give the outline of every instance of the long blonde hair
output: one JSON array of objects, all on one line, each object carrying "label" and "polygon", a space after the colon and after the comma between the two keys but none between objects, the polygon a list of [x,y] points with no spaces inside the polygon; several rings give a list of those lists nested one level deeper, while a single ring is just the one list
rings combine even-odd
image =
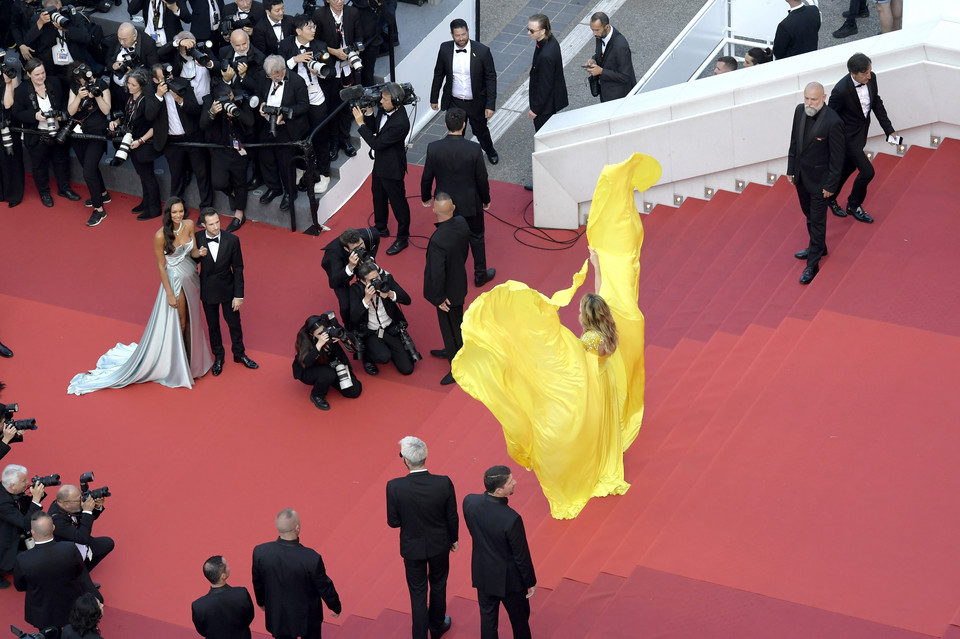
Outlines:
[{"label": "long blonde hair", "polygon": [[616,325],[611,311],[608,305],[602,297],[594,293],[587,293],[582,297],[580,307],[580,319],[583,329],[596,331],[602,336],[604,349],[608,353],[614,352],[618,346],[618,335]]}]

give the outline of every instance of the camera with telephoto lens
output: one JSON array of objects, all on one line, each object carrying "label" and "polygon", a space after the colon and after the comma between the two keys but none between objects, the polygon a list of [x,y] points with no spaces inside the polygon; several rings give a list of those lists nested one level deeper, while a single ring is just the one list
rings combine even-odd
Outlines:
[{"label": "camera with telephoto lens", "polygon": [[370,285],[374,288],[376,292],[381,293],[387,293],[391,291],[391,289],[388,281],[379,277],[377,277],[370,281]]},{"label": "camera with telephoto lens", "polygon": [[0,139],[4,148],[6,155],[11,156],[14,154],[13,141],[12,133],[9,125],[9,121],[5,118],[0,118]]},{"label": "camera with telephoto lens", "polygon": [[412,362],[416,362],[421,360],[422,356],[417,349],[415,344],[407,330],[408,323],[405,321],[398,322],[399,338],[404,349],[409,356]]},{"label": "camera with telephoto lens", "polygon": [[0,48],[0,71],[5,75],[11,79],[16,79],[18,76],[18,70],[16,66],[6,62],[6,50]]},{"label": "camera with telephoto lens", "polygon": [[108,486],[103,486],[99,488],[90,489],[89,485],[94,479],[94,474],[92,470],[81,475],[79,480],[81,492],[81,499],[85,501],[89,498],[96,500],[111,496]]},{"label": "camera with telephoto lens", "polygon": [[277,132],[276,129],[279,116],[282,116],[287,119],[291,119],[293,116],[293,111],[292,107],[273,106],[263,105],[262,110],[263,114],[268,116],[269,134],[272,137],[276,137]]},{"label": "camera with telephoto lens", "polygon": [[[114,139],[114,143],[116,150],[114,157],[110,159],[109,165],[114,167],[119,166],[127,159],[130,151],[133,140],[132,130],[130,126],[123,124],[123,111],[115,111],[111,113],[110,120],[118,123],[118,125],[109,135]],[[119,144],[115,141],[119,138]]]},{"label": "camera with telephoto lens", "polygon": [[[11,404],[0,404],[0,416],[4,425],[9,424],[19,431],[30,430],[37,430],[36,418],[13,419],[14,414],[20,409],[17,403]],[[11,443],[23,441],[22,434],[17,434],[11,441]]]},{"label": "camera with telephoto lens", "polygon": [[77,9],[71,5],[67,5],[58,9],[54,6],[47,7],[41,11],[50,15],[50,22],[56,26],[62,28],[69,24],[72,17],[76,15]]},{"label": "camera with telephoto lens", "polygon": [[242,101],[242,96],[239,100],[236,95],[232,100],[229,95],[224,95],[214,99],[213,102],[221,104],[225,113],[229,116],[236,117],[239,113],[239,109],[238,102]]},{"label": "camera with telephoto lens", "polygon": [[331,62],[331,57],[329,53],[324,52],[319,58],[312,59],[306,62],[308,69],[319,77],[325,79],[332,77],[334,70],[333,64]]},{"label": "camera with telephoto lens", "polygon": [[62,484],[59,473],[45,476],[34,476],[30,481],[31,486],[39,483],[46,487],[60,486]]},{"label": "camera with telephoto lens", "polygon": [[[207,66],[211,59],[209,51],[213,47],[213,43],[208,40],[203,42],[197,41],[194,46],[186,51],[186,54],[190,56],[201,66]],[[174,41],[174,45],[180,47],[180,41]]]},{"label": "camera with telephoto lens", "polygon": [[[345,88],[340,91],[340,97],[342,102],[349,102],[350,106],[362,109],[375,107],[380,104],[381,97],[384,92],[391,93],[387,82],[366,87],[360,86],[353,86]],[[399,85],[403,93],[403,98],[398,105],[394,103],[394,107],[413,105],[419,100],[411,83],[401,83]]]},{"label": "camera with telephoto lens", "polygon": [[350,46],[344,48],[344,52],[347,56],[347,62],[354,72],[358,72],[362,70],[363,66],[360,55],[365,49],[364,44],[359,41]]},{"label": "camera with telephoto lens", "polygon": [[11,624],[10,628],[11,632],[19,639],[57,639],[60,637],[60,633],[58,629],[53,627],[48,627],[43,629],[39,632],[31,633],[26,632]]},{"label": "camera with telephoto lens", "polygon": [[[244,18],[240,18],[236,16],[230,16],[221,18],[220,27],[220,32],[223,39],[229,43],[230,37],[234,30],[246,28],[251,28],[255,25],[253,21],[250,17]],[[304,3],[304,13],[308,12]]]}]

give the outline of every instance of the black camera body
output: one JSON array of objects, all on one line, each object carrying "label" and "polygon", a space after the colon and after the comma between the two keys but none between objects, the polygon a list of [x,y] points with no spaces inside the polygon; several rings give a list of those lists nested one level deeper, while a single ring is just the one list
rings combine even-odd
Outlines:
[{"label": "black camera body", "polygon": [[61,486],[60,474],[52,474],[45,476],[34,476],[30,481],[30,485],[34,485],[40,482],[45,487]]},{"label": "black camera body", "polygon": [[[36,418],[13,419],[13,415],[20,409],[17,403],[10,404],[0,404],[0,411],[4,423],[11,425],[19,431],[30,430],[37,430]],[[17,434],[11,441],[11,443],[22,442],[23,440],[22,434]]]},{"label": "black camera body", "polygon": [[67,5],[58,9],[53,6],[47,7],[40,12],[50,14],[50,22],[58,27],[63,28],[69,24],[71,20],[77,13],[77,9],[71,5]]},{"label": "black camera body", "polygon": [[169,77],[164,80],[168,90],[181,97],[191,86],[190,80],[178,77]]},{"label": "black camera body", "polygon": [[268,116],[269,130],[269,135],[275,138],[277,133],[276,129],[279,117],[281,114],[284,118],[289,119],[293,117],[293,111],[292,107],[273,106],[263,105],[262,110],[263,114]]},{"label": "black camera body", "polygon": [[404,349],[410,357],[413,362],[421,361],[422,357],[407,330],[408,323],[405,321],[398,322],[399,338]]},{"label": "black camera body", "polygon": [[58,628],[51,627],[45,628],[39,632],[31,633],[26,632],[11,624],[10,628],[11,632],[19,639],[58,639],[60,635]]},{"label": "black camera body", "polygon": [[[255,22],[250,18],[240,18],[236,16],[222,17],[220,24],[220,32],[223,39],[229,43],[231,34],[234,30],[253,27]],[[304,12],[308,14],[306,2],[304,3]]]},{"label": "black camera body", "polygon": [[132,69],[141,66],[140,58],[136,54],[130,53],[125,53],[121,56],[120,64],[115,71],[116,75],[121,77],[126,74]]},{"label": "black camera body", "polygon": [[226,72],[228,68],[233,68],[235,72],[239,72],[238,68],[240,64],[247,64],[249,67],[249,57],[245,55],[241,56],[236,56],[232,59],[226,58],[221,61],[221,71]]},{"label": "black camera body", "polygon": [[79,481],[81,492],[81,499],[84,500],[91,498],[95,500],[105,498],[111,496],[108,485],[93,489],[88,486],[94,479],[94,474],[92,470],[81,475]]},{"label": "black camera body", "polygon": [[16,79],[18,76],[18,71],[17,66],[6,62],[6,49],[0,49],[0,72],[12,79]]},{"label": "black camera body", "polygon": [[[198,65],[206,66],[211,60],[210,51],[214,44],[208,40],[206,41],[197,41],[194,46],[186,51],[186,54],[193,58]],[[175,41],[174,44],[179,47],[179,41]]]},{"label": "black camera body", "polygon": [[391,289],[388,281],[379,277],[373,279],[370,283],[378,293],[387,293],[391,291]]}]

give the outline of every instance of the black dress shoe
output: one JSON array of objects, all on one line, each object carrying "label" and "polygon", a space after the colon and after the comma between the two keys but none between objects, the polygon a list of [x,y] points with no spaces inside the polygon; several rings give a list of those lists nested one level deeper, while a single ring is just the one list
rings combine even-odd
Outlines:
[{"label": "black dress shoe", "polygon": [[264,204],[268,204],[278,197],[282,195],[282,190],[268,188],[263,194],[260,198],[260,203]]},{"label": "black dress shoe", "polygon": [[847,213],[852,216],[858,221],[866,223],[873,223],[874,219],[863,210],[859,205],[856,209],[848,209]]},{"label": "black dress shoe", "polygon": [[407,240],[397,239],[386,251],[386,255],[395,255],[407,248],[408,244]]},{"label": "black dress shoe", "polygon": [[248,190],[255,190],[260,186],[264,184],[263,180],[260,176],[256,175],[249,180],[248,185]]},{"label": "black dress shoe", "polygon": [[20,204],[22,200],[18,200],[16,201],[12,201],[8,202],[8,208],[14,208]]},{"label": "black dress shoe", "polygon": [[289,195],[284,194],[279,205],[279,209],[283,211],[289,211],[291,206],[291,201]]},{"label": "black dress shoe", "polygon": [[58,191],[58,195],[72,201],[77,201],[81,200],[81,196],[74,191],[69,187]]},{"label": "black dress shoe", "polygon": [[439,639],[450,629],[452,622],[451,616],[445,616],[443,623],[439,629],[435,630],[431,630],[431,639]]},{"label": "black dress shoe", "polygon": [[525,190],[530,191],[532,192],[534,189],[532,184],[525,184],[524,187]]},{"label": "black dress shoe", "polygon": [[858,34],[858,28],[855,20],[852,20],[848,18],[841,27],[832,33],[834,38],[841,39]]},{"label": "black dress shoe", "polygon": [[[859,11],[856,16],[858,18],[869,18],[869,8],[865,7]],[[848,10],[842,12],[842,17],[846,18],[850,18],[850,11]]]},{"label": "black dress shoe", "polygon": [[235,232],[245,223],[246,219],[245,217],[241,218],[237,218],[235,217],[228,226],[226,230],[231,233]]},{"label": "black dress shoe", "polygon": [[144,212],[145,208],[145,204],[142,200],[139,204],[131,209],[131,213],[137,214],[142,213]]},{"label": "black dress shoe", "polygon": [[1,343],[0,342],[0,357],[11,358],[13,355],[13,351]]},{"label": "black dress shoe", "polygon": [[379,370],[375,363],[368,361],[363,361],[363,367],[365,372],[372,376],[378,375]]},{"label": "black dress shoe", "polygon": [[491,281],[494,277],[496,273],[496,268],[488,268],[484,273],[475,275],[475,286],[480,287]]},{"label": "black dress shoe", "polygon": [[380,238],[385,238],[390,237],[390,232],[388,228],[381,229],[377,229]]},{"label": "black dress shoe", "polygon": [[430,355],[438,358],[447,359],[447,353],[445,349],[436,349],[430,351]]},{"label": "black dress shoe", "polygon": [[450,373],[449,371],[440,382],[441,385],[450,385],[456,383],[451,371]]},{"label": "black dress shoe", "polygon": [[[794,254],[794,257],[801,260],[806,260],[809,254],[809,250],[810,249],[806,248]],[[828,251],[824,249],[822,256],[828,255]]]},{"label": "black dress shoe", "polygon": [[50,208],[54,207],[54,202],[52,197],[49,193],[45,193],[40,195],[41,203],[46,207]]},{"label": "black dress shoe", "polygon": [[341,143],[340,148],[345,152],[348,157],[355,157],[357,154],[357,150],[351,143],[347,142],[345,143]]},{"label": "black dress shoe", "polygon": [[211,371],[214,376],[218,376],[221,374],[222,370],[223,363],[223,359],[216,359],[213,364]]},{"label": "black dress shoe", "polygon": [[331,162],[333,162],[337,160],[339,156],[339,149],[335,147],[330,149],[329,154],[329,158]]},{"label": "black dress shoe", "polygon": [[151,213],[151,212],[144,211],[137,216],[137,219],[142,221],[157,218],[161,216],[160,212]]},{"label": "black dress shoe", "polygon": [[834,215],[840,217],[846,217],[847,213],[844,209],[840,207],[835,198],[830,200],[828,200],[828,206]]},{"label": "black dress shoe", "polygon": [[321,396],[311,395],[310,398],[313,403],[318,409],[326,411],[330,410],[330,404],[326,401],[325,396]]},{"label": "black dress shoe", "polygon": [[491,165],[495,165],[499,163],[499,158],[498,153],[494,152],[487,155],[488,160]]},{"label": "black dress shoe", "polygon": [[259,367],[258,364],[245,355],[239,356],[234,356],[234,363],[242,363],[246,367],[250,369],[256,369]]},{"label": "black dress shoe", "polygon": [[819,267],[809,267],[805,268],[799,281],[800,284],[805,285],[809,284],[815,278],[819,271]]}]

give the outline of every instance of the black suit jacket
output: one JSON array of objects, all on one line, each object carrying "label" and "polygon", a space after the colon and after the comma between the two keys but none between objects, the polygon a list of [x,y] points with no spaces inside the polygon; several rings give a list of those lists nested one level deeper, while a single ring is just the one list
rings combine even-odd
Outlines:
[{"label": "black suit jacket", "polygon": [[787,175],[794,175],[794,182],[801,185],[811,194],[816,194],[823,190],[836,194],[844,159],[844,136],[842,122],[834,111],[824,106],[814,119],[809,118],[804,111],[804,105],[800,104],[795,110],[788,159]]},{"label": "black suit jacket", "polygon": [[[332,289],[347,288],[354,277],[346,272],[349,254],[337,238],[324,247],[324,253],[321,264],[328,276],[329,285]],[[358,229],[369,254],[375,258],[378,250],[380,237],[375,227]]]},{"label": "black suit jacket", "polygon": [[535,50],[529,80],[529,100],[530,110],[539,116],[555,113],[568,106],[568,96],[563,71],[563,66],[560,46],[555,37],[550,37],[539,42]]},{"label": "black suit jacket", "polygon": [[[158,99],[153,90],[155,85],[151,82],[145,88],[129,122],[134,139],[142,137],[152,128],[154,134],[147,143],[130,152],[137,160],[148,161],[157,158],[165,145],[168,135],[168,118],[165,104],[162,99]],[[119,109],[126,113],[126,104],[121,104]]]},{"label": "black suit jacket", "polygon": [[17,554],[21,535],[30,531],[30,518],[37,512],[42,511],[42,507],[34,503],[31,497],[24,495],[11,495],[4,487],[0,485],[0,573],[8,573],[12,572]]},{"label": "black suit jacket", "polygon": [[[178,94],[183,100],[180,104],[174,98],[174,105],[185,134],[189,140],[198,141],[199,121],[201,114],[200,104],[197,100],[195,90],[189,82],[183,91]],[[166,98],[161,98],[155,94],[149,98],[159,102],[165,114],[167,125],[167,132],[169,135],[169,113],[166,107]],[[174,73],[179,77],[179,72]]]},{"label": "black suit jacket", "polygon": [[[172,11],[163,4],[163,31],[167,42],[171,42],[184,29],[183,22],[190,23],[192,18],[188,2],[184,0],[175,0],[179,10],[179,15]],[[150,19],[150,0],[128,0],[128,12],[130,16],[140,13],[146,25]],[[142,37],[149,39],[155,46],[155,41],[144,33],[143,29],[138,29],[139,35],[138,40]],[[108,67],[112,65],[115,57],[108,57]],[[154,62],[148,63],[142,58],[148,68]]]},{"label": "black suit jacket", "polygon": [[[38,130],[38,122],[36,118],[37,110],[33,100],[36,95],[32,82],[27,77],[14,92],[14,103],[11,111],[14,118],[21,123],[24,129]],[[66,111],[67,97],[67,92],[57,77],[48,75],[45,84],[52,110]],[[29,134],[24,134],[24,146],[31,147],[41,143],[41,136]]]},{"label": "black suit jacket", "polygon": [[861,151],[865,145],[869,130],[872,114],[876,115],[877,119],[886,135],[893,134],[895,130],[888,117],[882,100],[879,95],[878,91],[876,74],[871,72],[871,76],[867,83],[867,87],[870,98],[870,111],[864,116],[861,103],[852,76],[848,74],[838,81],[830,95],[828,106],[836,112],[842,120],[848,148]]},{"label": "black suit jacket", "polygon": [[[396,282],[391,274],[388,273],[380,277],[389,284],[390,290],[395,291],[397,295],[397,301],[386,298],[379,298],[379,303],[383,304],[385,311],[394,324],[401,321],[405,321],[405,316],[399,305],[411,305],[411,299],[408,293]],[[361,333],[366,331],[369,309],[362,304],[365,293],[365,284],[359,281],[350,286],[350,321],[352,326],[361,328]]]},{"label": "black suit jacket", "polygon": [[595,61],[603,70],[598,78],[601,102],[625,97],[637,83],[632,60],[632,54],[627,40],[619,30],[614,29],[606,48],[601,55],[601,39],[597,39]]},{"label": "black suit jacket", "polygon": [[428,242],[424,280],[424,298],[434,306],[438,306],[448,298],[453,306],[463,306],[467,291],[467,275],[465,266],[469,245],[470,229],[464,218],[454,216],[450,219],[436,224],[436,229]]},{"label": "black suit jacket", "polygon": [[78,522],[74,523],[69,513],[63,510],[57,502],[53,502],[48,509],[48,514],[52,517],[55,528],[54,535],[56,540],[70,542],[76,544],[89,545],[92,537],[92,529],[93,523],[101,514],[104,509],[95,509],[90,513],[78,513]]},{"label": "black suit jacket", "polygon": [[[476,41],[470,40],[470,82],[474,103],[483,109],[495,110],[497,91],[497,74],[492,54],[487,46]],[[430,95],[430,104],[439,104],[444,111],[450,107],[453,84],[453,60],[455,43],[451,40],[440,44]]]},{"label": "black suit jacket", "polygon": [[779,24],[776,31],[773,48],[774,57],[780,59],[813,51],[818,50],[818,33],[821,23],[821,16],[818,8],[811,5],[806,5],[790,12]]},{"label": "black suit jacket", "polygon": [[344,6],[342,14],[342,22],[341,31],[338,32],[337,26],[330,9],[326,4],[320,3],[313,16],[313,20],[317,28],[317,36],[323,39],[330,48],[338,49],[345,44],[350,45],[363,40],[359,12],[354,6]]},{"label": "black suit jacket", "polygon": [[94,62],[87,49],[92,40],[89,32],[76,20],[71,20],[61,33],[52,23],[45,24],[41,29],[37,28],[35,19],[25,34],[24,44],[34,49],[34,57],[38,57],[43,63],[48,74],[56,68],[54,64],[52,49],[56,43],[59,32],[64,36],[68,51],[75,62],[83,62],[89,65]]},{"label": "black suit jacket", "polygon": [[473,540],[472,561],[472,585],[481,592],[502,597],[509,593],[523,592],[536,584],[536,578],[522,520],[519,514],[509,507],[507,498],[497,498],[485,493],[466,495],[463,504],[464,519]]},{"label": "black suit jacket", "polygon": [[[252,4],[247,16],[253,21],[254,26],[264,19],[266,14],[262,2],[256,1],[250,3]],[[224,17],[233,17],[238,15],[239,9],[235,3],[223,4],[223,13]]]},{"label": "black suit jacket", "polygon": [[[229,84],[235,94],[242,91],[250,95],[256,94],[266,77],[262,68],[265,57],[263,53],[251,45],[246,55],[248,71],[242,78],[236,73]],[[221,48],[217,55],[220,60],[233,60],[237,55],[232,46],[228,45]],[[214,76],[221,73],[215,69]],[[220,74],[218,82],[224,80]]]},{"label": "black suit jacket", "polygon": [[209,248],[205,230],[201,229],[195,235],[197,248],[208,247],[207,255],[198,259],[200,265],[201,301],[207,304],[218,304],[227,303],[236,298],[244,298],[243,259],[239,239],[234,235],[224,230],[220,231],[218,258],[214,260]]},{"label": "black suit jacket", "polygon": [[[132,49],[132,54],[140,61],[140,65],[148,69],[159,62],[156,43],[152,38],[144,33],[142,29],[137,29],[137,39]],[[105,65],[109,74],[113,74],[113,66],[121,49],[121,46],[115,34],[105,38],[107,54],[105,60]],[[182,30],[178,25],[169,39],[172,39]],[[123,106],[114,104],[112,108],[117,109]]]},{"label": "black suit jacket", "polygon": [[451,480],[447,476],[431,474],[426,470],[410,473],[406,476],[389,480],[386,487],[387,524],[393,528],[400,528],[400,554],[404,559],[423,560],[450,552],[452,544],[458,541],[459,523],[455,490]]},{"label": "black suit jacket", "polygon": [[[191,17],[189,30],[195,37],[199,41],[209,40],[216,33],[212,30],[210,14],[210,5],[213,4],[218,20],[218,25],[224,10],[223,0],[189,0]],[[219,34],[217,31],[215,39],[219,39]]]},{"label": "black suit jacket", "polygon": [[408,116],[404,107],[400,106],[394,110],[380,130],[380,122],[383,112],[382,108],[377,110],[374,115],[364,117],[364,125],[359,127],[358,132],[373,151],[374,157],[373,175],[386,179],[403,180],[407,170],[407,163],[405,139],[410,130],[410,124]]},{"label": "black suit jacket", "polygon": [[[204,135],[207,142],[218,144],[227,149],[232,149],[233,140],[231,133],[237,137],[241,144],[245,144],[252,139],[254,128],[255,117],[246,99],[240,106],[237,116],[231,118],[224,110],[211,118],[210,111],[214,99],[212,94],[208,94],[204,99],[200,109],[200,119],[199,126]],[[241,157],[235,151],[236,157]],[[230,125],[231,121],[233,125],[232,130]]]},{"label": "black suit jacket", "polygon": [[14,584],[17,590],[26,592],[24,619],[38,628],[53,626],[60,628],[67,624],[70,612],[76,599],[84,592],[79,578],[84,570],[79,552],[73,543],[50,541],[18,555],[14,568]]},{"label": "black suit jacket", "polygon": [[195,628],[199,634],[207,639],[251,639],[249,626],[254,618],[254,607],[249,593],[245,587],[234,587],[226,584],[217,588],[211,587],[209,593],[191,603],[192,617]]},{"label": "black suit jacket", "polygon": [[[293,114],[291,118],[284,117],[283,123],[277,126],[277,134],[275,138],[269,137],[269,128],[262,117],[261,135],[264,142],[279,142],[303,139],[310,131],[308,112],[309,108],[309,94],[306,84],[300,76],[287,69],[284,79],[284,87],[280,106],[293,108]],[[273,84],[269,77],[265,77],[261,84],[258,93],[261,104],[265,105],[268,97],[272,90]],[[285,170],[286,167],[277,167],[278,170]]]},{"label": "black suit jacket", "polygon": [[[456,208],[455,215],[470,217],[483,214],[482,206],[490,203],[490,194],[488,176],[480,145],[476,142],[467,140],[461,135],[449,135],[428,144],[421,182],[421,200],[427,202],[438,190],[449,194]],[[430,192],[435,179],[437,188]]]},{"label": "black suit jacket", "polygon": [[315,631],[317,635],[323,618],[321,598],[333,612],[339,614],[341,610],[341,603],[334,585],[326,573],[322,557],[314,550],[301,545],[299,541],[278,540],[256,546],[253,552],[252,577],[257,605],[265,607],[267,631],[276,636],[308,637]]},{"label": "black suit jacket", "polygon": [[265,17],[253,27],[253,33],[250,38],[252,45],[267,56],[277,54],[280,41],[285,38],[295,34],[292,17],[285,15],[281,21],[281,30],[283,37],[278,39],[269,18]]}]

